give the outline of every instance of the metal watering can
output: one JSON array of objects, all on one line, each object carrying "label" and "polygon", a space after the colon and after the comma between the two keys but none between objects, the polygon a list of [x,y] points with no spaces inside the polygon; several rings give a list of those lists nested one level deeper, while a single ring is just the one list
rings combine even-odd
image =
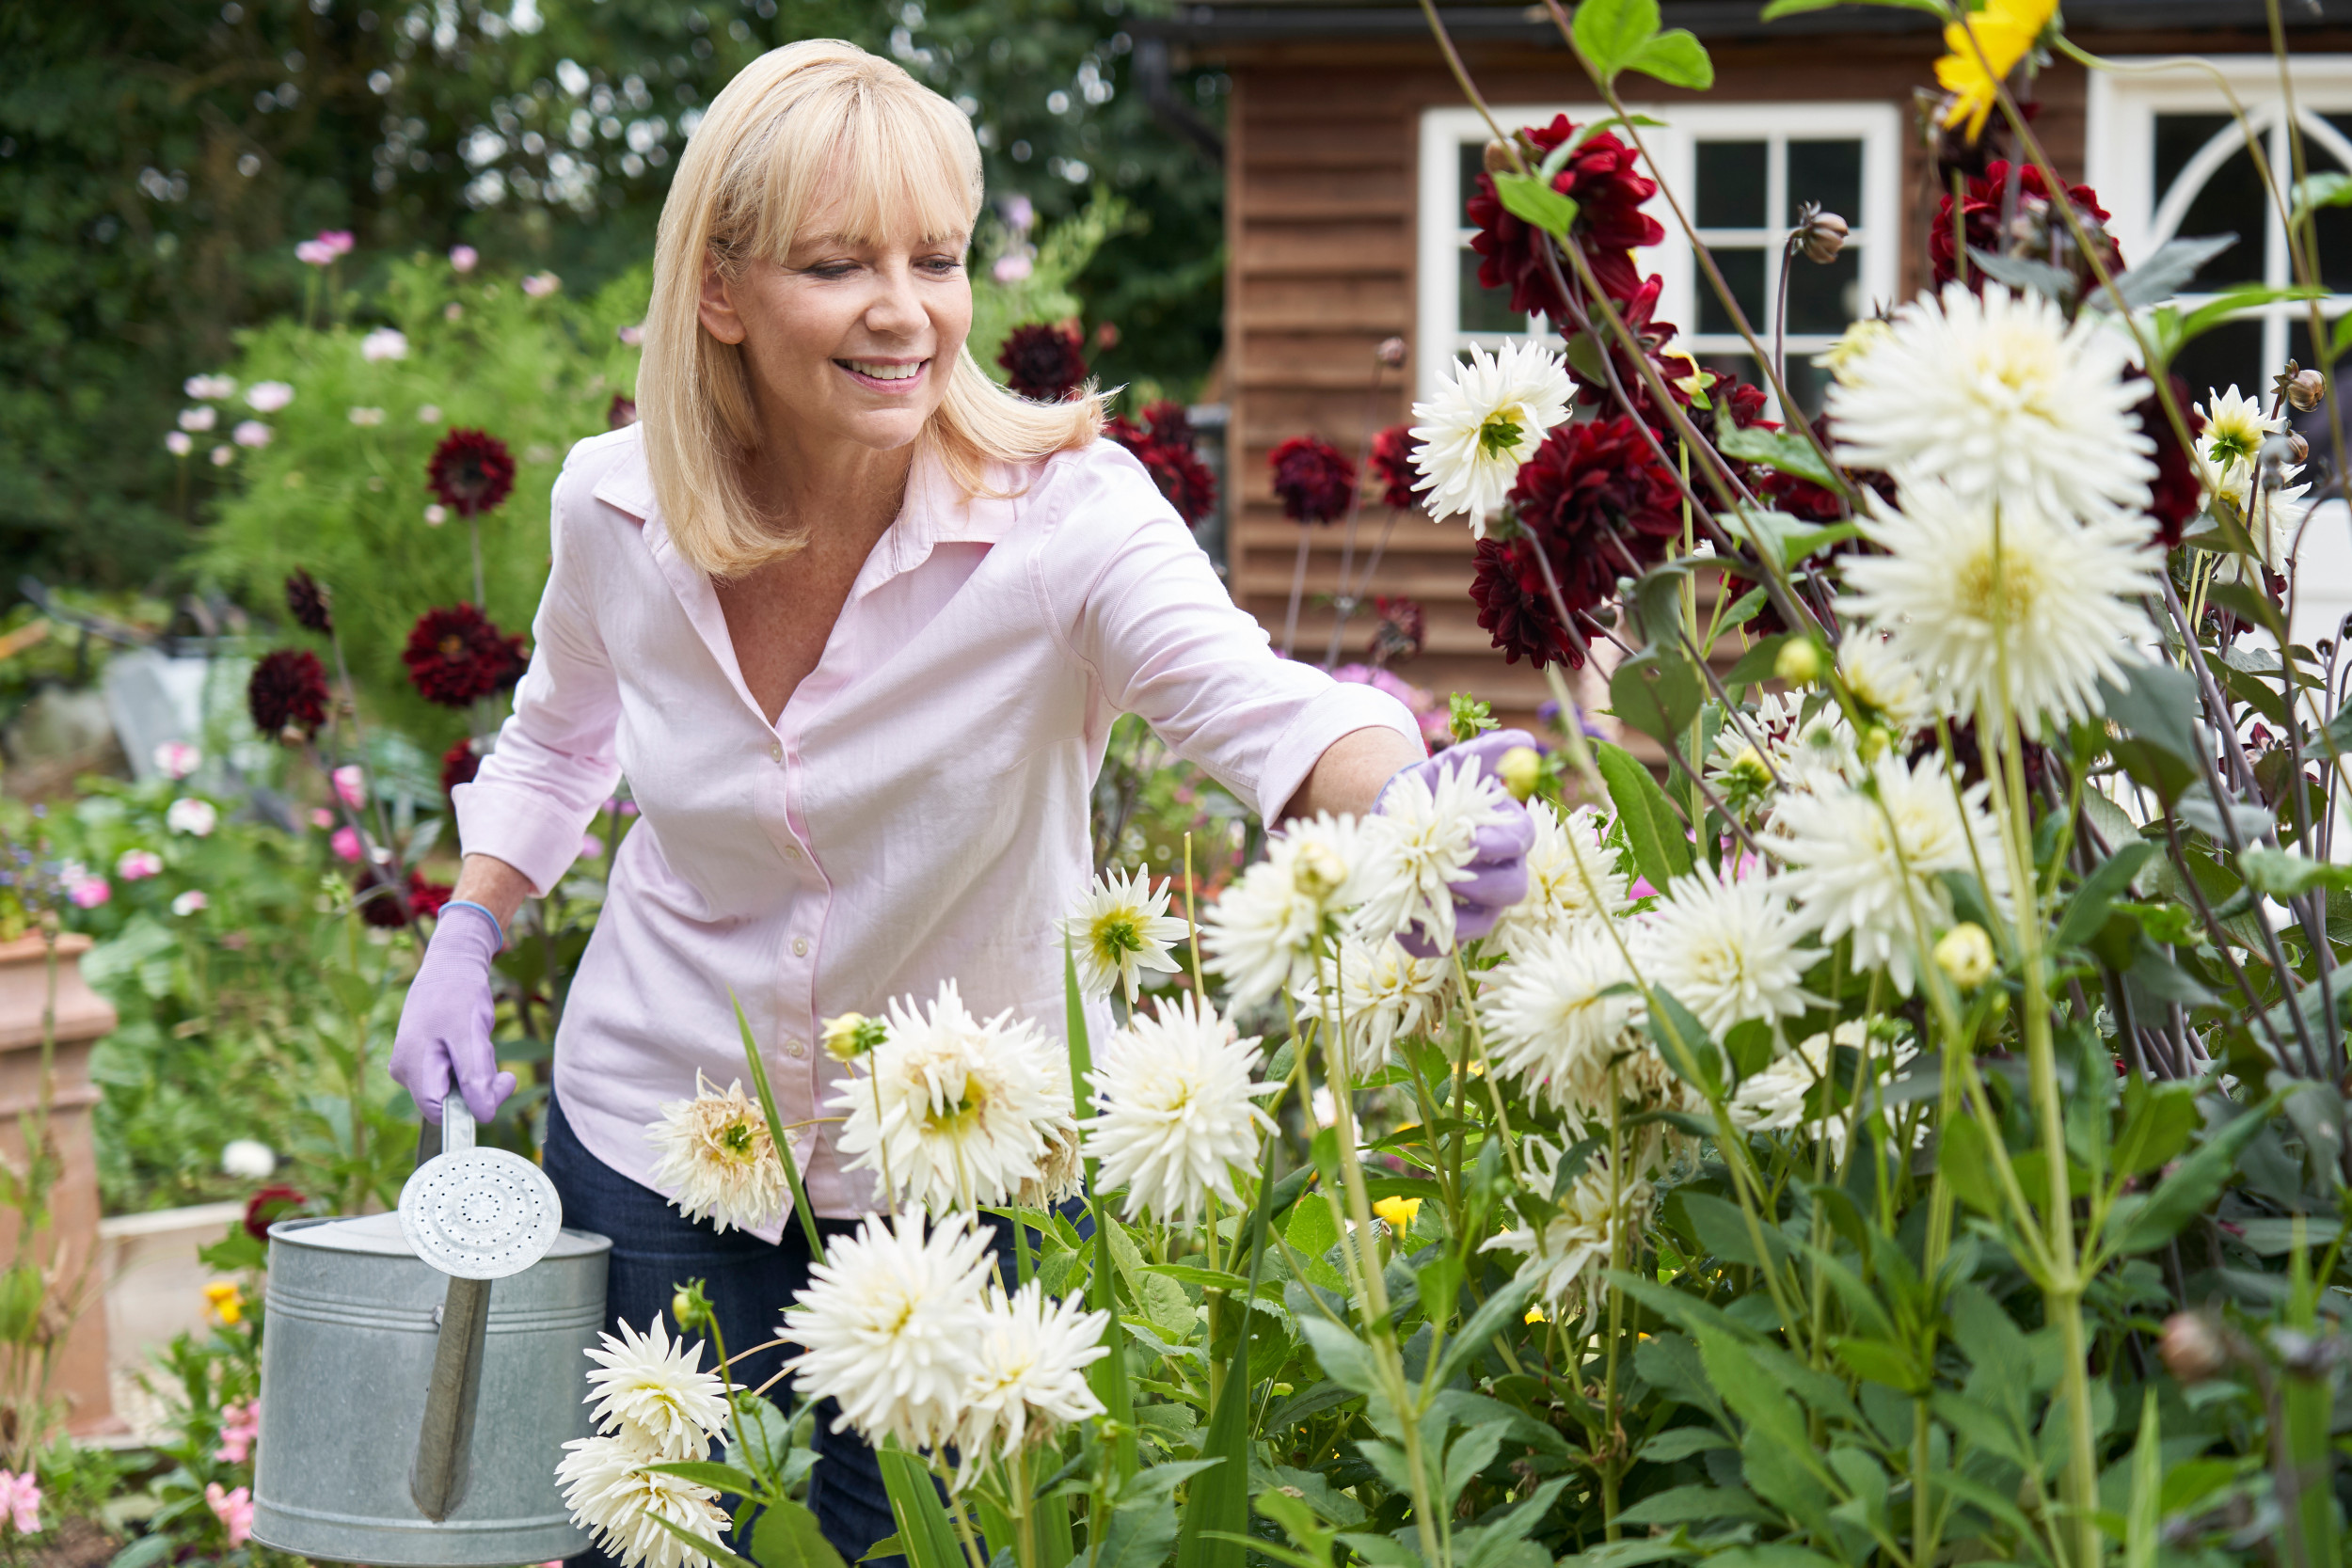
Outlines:
[{"label": "metal watering can", "polygon": [[568,1558],[588,1549],[589,1536],[571,1523],[553,1477],[565,1441],[591,1435],[583,1355],[604,1325],[609,1240],[561,1227],[561,1204],[548,1179],[528,1159],[474,1145],[475,1123],[459,1098],[445,1101],[440,1153],[422,1161],[405,1187],[397,1214],[282,1221],[271,1227],[252,1533],[261,1544],[306,1558],[402,1568],[493,1568]]}]

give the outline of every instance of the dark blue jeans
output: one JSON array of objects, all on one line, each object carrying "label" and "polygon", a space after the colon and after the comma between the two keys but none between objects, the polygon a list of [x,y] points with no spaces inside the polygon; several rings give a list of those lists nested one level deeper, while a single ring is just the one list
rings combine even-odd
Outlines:
[{"label": "dark blue jeans", "polygon": [[[582,1146],[551,1099],[543,1158],[545,1170],[561,1196],[565,1226],[606,1236],[612,1242],[607,1298],[607,1330],[625,1321],[641,1332],[668,1312],[676,1285],[704,1278],[724,1341],[739,1355],[730,1375],[746,1388],[756,1388],[777,1373],[787,1353],[782,1349],[739,1354],[778,1337],[781,1317],[808,1280],[809,1256],[806,1236],[796,1219],[773,1244],[739,1231],[719,1234],[708,1221],[690,1222],[660,1195],[612,1169]],[[820,1458],[810,1477],[808,1502],[828,1540],[849,1564],[896,1530],[875,1454],[853,1431],[832,1432],[838,1408],[829,1400],[816,1411],[814,1446]],[[855,1222],[819,1218],[819,1229],[827,1238],[853,1229]],[[616,1560],[594,1550],[572,1561],[608,1566]],[[788,1380],[777,1384],[771,1396],[789,1409]],[[1007,1280],[1015,1275],[1008,1243],[1002,1265]]]}]

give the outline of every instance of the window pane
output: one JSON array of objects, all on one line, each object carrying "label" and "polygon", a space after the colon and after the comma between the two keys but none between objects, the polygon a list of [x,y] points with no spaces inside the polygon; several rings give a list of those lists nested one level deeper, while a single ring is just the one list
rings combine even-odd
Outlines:
[{"label": "window pane", "polygon": [[1767,224],[1767,142],[1701,141],[1696,147],[1697,224],[1703,228],[1762,228]]},{"label": "window pane", "polygon": [[2189,386],[2192,402],[2202,404],[2215,389],[2225,390],[2233,385],[2248,396],[2266,396],[2269,379],[2262,365],[2262,325],[2258,319],[2228,323],[2193,340],[2175,358],[2173,370]]},{"label": "window pane", "polygon": [[1858,140],[1791,141],[1788,145],[1788,225],[1795,225],[1799,205],[1807,200],[1819,202],[1825,210],[1845,218],[1851,227],[1861,228],[1866,220],[1862,209],[1863,144]]},{"label": "window pane", "polygon": [[[2318,408],[2307,414],[2291,414],[2291,422],[2309,441],[2312,455],[2300,479],[2312,482],[2316,489],[2326,487],[2336,472],[2332,415],[2325,403]],[[2305,367],[2314,365],[2307,322],[2298,310],[2289,330],[2289,356]],[[2339,395],[2340,377],[2352,359],[2341,359],[2321,368],[2328,373],[2330,396]],[[2271,393],[2266,381],[2261,393],[2267,408]],[[2334,318],[2329,318],[2329,327],[2332,332]]]},{"label": "window pane", "polygon": [[1477,274],[1481,258],[1466,247],[1458,252],[1459,279],[1458,304],[1459,330],[1467,332],[1523,332],[1526,326],[1526,316],[1510,310],[1508,288],[1488,290],[1481,286]]},{"label": "window pane", "polygon": [[[1751,248],[1716,248],[1712,253],[1725,281],[1752,326],[1759,326],[1769,321],[1765,307],[1766,255],[1763,250]],[[1695,284],[1698,296],[1698,331],[1703,334],[1732,333],[1738,330],[1728,310],[1702,272]]]},{"label": "window pane", "polygon": [[1841,334],[1863,310],[1860,290],[1859,246],[1848,246],[1828,265],[1817,265],[1799,254],[1786,263],[1789,267],[1787,331],[1793,334]]},{"label": "window pane", "polygon": [[[1477,190],[1477,179],[1484,171],[1485,141],[1463,142],[1458,149],[1458,200],[1465,206]],[[1468,227],[1468,216],[1459,216],[1463,226]]]},{"label": "window pane", "polygon": [[[2265,228],[2265,198],[2251,154],[2240,141],[2236,150],[2201,184],[2176,230],[2181,237],[2199,238],[2234,232],[2239,242],[2209,263],[2199,273],[2196,286],[2201,290],[2263,279]],[[2223,116],[2157,116],[2157,159],[2160,169],[2170,161],[2176,181],[2182,167],[2214,134],[2240,135],[2233,121]],[[2157,185],[2159,206],[2170,193],[2168,184]],[[2189,136],[2200,126],[2206,135],[2192,141]]]},{"label": "window pane", "polygon": [[[2325,285],[2335,291],[2352,290],[2352,208],[2329,207],[2316,211],[2314,217],[2320,273]],[[2315,171],[2343,169],[2345,164],[2314,135],[2306,135],[2305,145],[2311,166]],[[2352,139],[2352,115],[2331,115],[2321,117],[2339,134]]]}]

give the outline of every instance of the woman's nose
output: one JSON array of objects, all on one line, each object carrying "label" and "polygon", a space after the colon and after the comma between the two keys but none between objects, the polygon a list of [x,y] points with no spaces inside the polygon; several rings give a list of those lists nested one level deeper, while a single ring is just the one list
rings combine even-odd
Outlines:
[{"label": "woman's nose", "polygon": [[893,267],[881,271],[878,291],[867,306],[864,322],[870,331],[894,336],[911,336],[922,330],[929,318],[922,307],[911,267]]}]

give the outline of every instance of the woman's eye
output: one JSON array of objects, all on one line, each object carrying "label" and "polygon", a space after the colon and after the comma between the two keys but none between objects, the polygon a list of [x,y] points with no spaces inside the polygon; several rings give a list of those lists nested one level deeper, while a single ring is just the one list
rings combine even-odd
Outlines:
[{"label": "woman's eye", "polygon": [[854,271],[856,263],[842,261],[818,264],[806,269],[808,275],[829,280],[835,280],[845,277]]}]

